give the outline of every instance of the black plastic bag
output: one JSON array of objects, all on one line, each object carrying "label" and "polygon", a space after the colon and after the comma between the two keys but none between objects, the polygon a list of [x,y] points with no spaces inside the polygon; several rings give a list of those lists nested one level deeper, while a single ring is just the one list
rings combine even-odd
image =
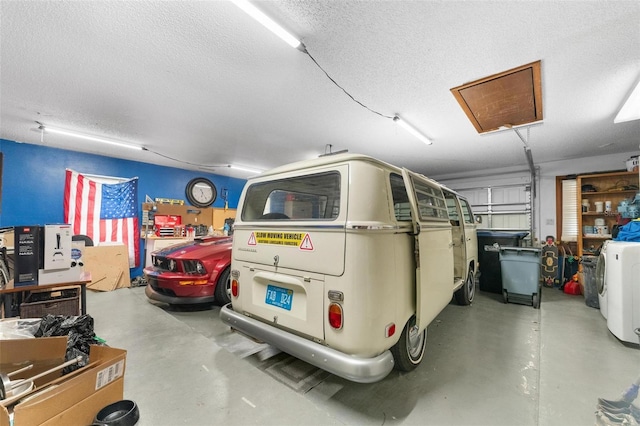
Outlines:
[{"label": "black plastic bag", "polygon": [[64,368],[63,375],[87,365],[89,361],[90,344],[97,344],[94,331],[94,320],[90,315],[72,316],[51,315],[49,314],[43,316],[38,330],[33,336],[38,337],[67,336],[67,349],[65,359],[67,361],[75,358],[81,355],[82,361]]}]

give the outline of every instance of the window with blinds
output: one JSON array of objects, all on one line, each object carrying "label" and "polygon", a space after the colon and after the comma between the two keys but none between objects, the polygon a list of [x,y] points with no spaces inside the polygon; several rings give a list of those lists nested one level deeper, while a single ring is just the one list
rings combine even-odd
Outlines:
[{"label": "window with blinds", "polygon": [[570,180],[562,180],[562,233],[561,240],[565,242],[577,241],[578,233],[578,216],[577,183],[576,179]]}]

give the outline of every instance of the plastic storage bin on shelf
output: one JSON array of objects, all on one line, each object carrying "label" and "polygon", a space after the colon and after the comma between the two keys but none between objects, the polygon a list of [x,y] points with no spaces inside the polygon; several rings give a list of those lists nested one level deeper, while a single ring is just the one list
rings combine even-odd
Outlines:
[{"label": "plastic storage bin on shelf", "polygon": [[539,308],[541,300],[541,291],[540,272],[541,266],[540,249],[536,248],[512,247],[500,247],[499,254],[501,268],[504,303],[510,302],[531,304],[535,309]]},{"label": "plastic storage bin on shelf", "polygon": [[527,232],[512,233],[508,232],[486,231],[477,231],[478,247],[478,255],[480,275],[479,280],[479,284],[480,290],[499,294],[502,293],[502,282],[501,269],[498,251],[500,250],[493,245],[497,243],[500,246],[511,246],[515,247],[520,246],[521,242],[528,234]]},{"label": "plastic storage bin on shelf", "polygon": [[596,256],[583,256],[582,259],[585,303],[588,307],[599,308],[599,299],[596,284],[596,268],[598,257]]}]

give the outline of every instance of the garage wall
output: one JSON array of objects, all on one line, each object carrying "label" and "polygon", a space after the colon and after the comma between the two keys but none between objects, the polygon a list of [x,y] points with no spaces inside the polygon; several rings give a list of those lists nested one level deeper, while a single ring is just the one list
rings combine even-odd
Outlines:
[{"label": "garage wall", "polygon": [[[535,201],[534,222],[534,244],[549,235],[556,235],[555,215],[556,209],[556,176],[618,170],[626,170],[626,161],[630,156],[639,155],[639,151],[624,153],[612,154],[569,160],[562,160],[544,163],[534,163],[537,169],[537,197]],[[519,166],[484,171],[480,174],[465,173],[431,177],[455,190],[482,186],[501,185],[529,181],[529,172],[527,166]],[[535,150],[533,150],[533,158],[535,162]]]},{"label": "garage wall", "polygon": [[[140,204],[146,195],[155,198],[164,198],[185,199],[185,188],[189,180],[195,177],[206,177],[214,183],[219,192],[223,188],[227,188],[229,196],[229,208],[236,208],[245,180],[223,176],[107,157],[21,143],[0,139],[0,150],[4,158],[3,164],[2,189],[0,201],[0,227],[63,222],[63,196],[65,177],[65,169],[69,168],[82,173],[129,178],[139,177],[138,194]],[[224,208],[224,201],[218,196],[213,207]],[[131,277],[142,275],[142,268],[131,269]],[[141,254],[144,248],[141,244]],[[140,224],[142,219],[140,210]]]}]

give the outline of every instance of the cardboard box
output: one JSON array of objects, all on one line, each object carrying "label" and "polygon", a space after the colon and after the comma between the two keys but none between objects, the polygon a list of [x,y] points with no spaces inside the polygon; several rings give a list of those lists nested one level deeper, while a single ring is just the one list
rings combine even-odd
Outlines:
[{"label": "cardboard box", "polygon": [[46,270],[40,269],[38,272],[38,285],[42,285],[75,282],[80,281],[83,275],[84,271],[80,268],[69,268],[65,269],[51,270]]},{"label": "cardboard box", "polygon": [[96,415],[100,410],[108,405],[123,399],[124,385],[124,378],[122,377],[98,390],[72,407],[56,415],[43,423],[42,426],[58,426],[81,425],[90,425],[94,420]]},{"label": "cardboard box", "polygon": [[[26,426],[46,423],[51,425],[90,424],[98,411],[106,405],[123,398],[123,384],[126,360],[126,350],[94,345],[90,349],[89,365],[64,376],[59,371],[36,381],[36,388],[10,407],[0,406],[0,426]],[[36,371],[44,371],[52,365],[58,365],[62,363],[60,359],[60,349],[63,344],[62,358],[66,349],[66,337],[5,340],[0,345],[0,365],[4,371],[15,371],[17,366],[34,363],[34,368],[22,374],[27,378],[35,375]],[[73,422],[69,419],[80,419]]]},{"label": "cardboard box", "polygon": [[46,271],[65,269],[69,269],[71,265],[71,256],[72,230],[70,224],[46,224],[41,230],[41,239],[40,250],[41,256],[39,268]]},{"label": "cardboard box", "polygon": [[18,226],[14,228],[15,248],[14,283],[15,287],[22,286],[36,285],[38,281],[38,272],[40,260],[40,226]]},{"label": "cardboard box", "polygon": [[[32,377],[57,365],[64,363],[67,343],[67,336],[63,337],[10,339],[0,341],[0,371],[9,373],[30,364],[35,365],[20,377],[17,376],[12,379],[21,378],[27,378]],[[47,382],[61,376],[61,371],[58,371],[36,381],[36,386]],[[7,320],[7,323],[15,321],[13,320]]]}]

